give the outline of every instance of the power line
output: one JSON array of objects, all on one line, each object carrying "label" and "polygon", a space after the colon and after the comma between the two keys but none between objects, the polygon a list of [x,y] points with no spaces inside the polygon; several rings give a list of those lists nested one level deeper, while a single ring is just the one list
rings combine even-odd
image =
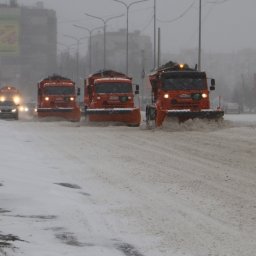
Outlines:
[{"label": "power line", "polygon": [[216,1],[207,1],[207,3],[212,4],[222,4],[231,0],[218,0],[220,1],[214,0]]},{"label": "power line", "polygon": [[[202,19],[204,25],[205,23],[205,22],[213,11],[215,10],[213,9],[217,6],[216,5],[225,3],[226,2],[231,1],[229,0],[218,0],[220,1],[215,0],[217,1],[208,1],[204,3],[207,4],[212,4],[212,5],[208,10],[206,14],[205,13]],[[191,34],[190,38],[193,38],[197,33],[197,29]]]},{"label": "power line", "polygon": [[165,20],[157,19],[157,21],[164,23],[171,23],[176,21],[180,19],[186,15],[194,6],[195,4],[195,0],[188,6],[189,7],[185,9],[181,14],[174,18],[170,20]]}]

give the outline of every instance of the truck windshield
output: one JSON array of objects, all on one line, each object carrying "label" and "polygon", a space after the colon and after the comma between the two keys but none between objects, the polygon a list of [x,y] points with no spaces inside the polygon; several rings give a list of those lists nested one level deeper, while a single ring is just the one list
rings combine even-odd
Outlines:
[{"label": "truck windshield", "polygon": [[44,91],[44,94],[49,95],[74,95],[75,93],[75,89],[74,87],[64,86],[49,86],[51,87],[46,87]]},{"label": "truck windshield", "polygon": [[132,88],[131,84],[127,83],[120,83],[117,82],[113,83],[97,83],[95,86],[95,92],[98,93],[132,93]]},{"label": "truck windshield", "polygon": [[207,89],[207,85],[206,76],[205,72],[184,71],[180,72],[180,71],[176,72],[168,72],[163,74],[162,79],[163,79],[162,88],[164,90],[203,90]]},{"label": "truck windshield", "polygon": [[200,90],[207,89],[206,81],[205,79],[197,78],[198,79],[192,78],[168,78],[170,79],[165,79],[163,84],[162,89],[167,91],[168,90]]}]

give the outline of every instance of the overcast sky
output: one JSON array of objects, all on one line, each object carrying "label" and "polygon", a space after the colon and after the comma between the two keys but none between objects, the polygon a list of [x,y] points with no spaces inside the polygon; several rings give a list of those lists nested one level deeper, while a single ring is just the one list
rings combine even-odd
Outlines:
[{"label": "overcast sky", "polygon": [[[256,48],[256,33],[255,29],[256,21],[256,0],[202,0],[202,48],[208,52],[233,52],[245,48]],[[178,52],[185,48],[194,48],[198,46],[198,18],[199,0],[156,0],[157,12],[157,27],[161,27],[162,52]],[[58,19],[58,41],[70,45],[76,41],[62,36],[64,33],[79,38],[88,35],[86,31],[72,27],[75,24],[85,26],[91,29],[102,25],[103,23],[99,20],[86,16],[85,12],[104,19],[122,14],[126,14],[126,9],[123,5],[112,0],[43,0],[45,8],[56,10]],[[141,30],[143,34],[149,35],[153,37],[153,10],[154,0],[148,0],[148,1],[132,5],[129,10],[129,23],[130,31]],[[120,18],[114,19],[108,22],[107,31],[115,31],[126,27],[126,16]],[[38,0],[18,0],[18,4],[25,4],[33,7]],[[136,0],[122,0],[128,4]]]}]

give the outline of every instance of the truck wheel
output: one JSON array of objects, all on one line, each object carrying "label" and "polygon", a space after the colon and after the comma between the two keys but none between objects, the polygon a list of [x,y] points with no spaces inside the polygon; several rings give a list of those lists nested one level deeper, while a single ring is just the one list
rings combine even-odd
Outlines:
[{"label": "truck wheel", "polygon": [[139,127],[140,126],[140,122],[139,124],[129,124],[126,126],[131,127]]}]

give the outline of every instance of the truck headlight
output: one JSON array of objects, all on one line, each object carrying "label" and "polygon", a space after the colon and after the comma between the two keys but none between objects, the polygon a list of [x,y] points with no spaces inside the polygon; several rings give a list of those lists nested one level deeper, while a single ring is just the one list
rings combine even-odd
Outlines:
[{"label": "truck headlight", "polygon": [[45,101],[49,101],[49,97],[45,97]]},{"label": "truck headlight", "polygon": [[15,104],[19,104],[20,102],[20,97],[19,96],[15,96],[14,95],[13,100]]},{"label": "truck headlight", "polygon": [[207,98],[208,97],[206,93],[203,93],[202,96],[202,98]]},{"label": "truck headlight", "polygon": [[15,113],[17,110],[16,109],[12,109],[12,113]]},{"label": "truck headlight", "polygon": [[167,99],[169,98],[169,94],[164,94],[164,98]]}]

